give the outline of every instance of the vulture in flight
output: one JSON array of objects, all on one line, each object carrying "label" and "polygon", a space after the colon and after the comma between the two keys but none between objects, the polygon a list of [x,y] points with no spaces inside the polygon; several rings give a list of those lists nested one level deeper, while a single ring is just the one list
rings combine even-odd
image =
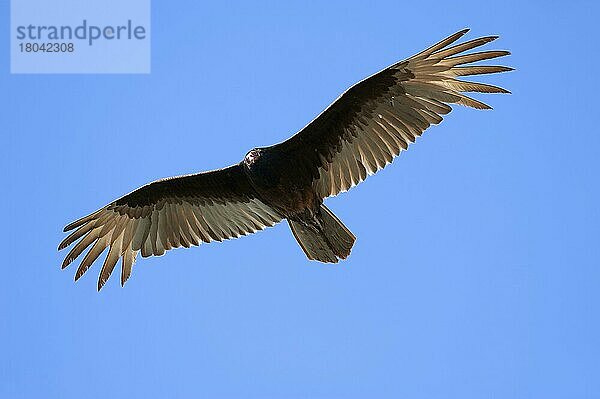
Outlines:
[{"label": "vulture in flight", "polygon": [[430,125],[440,123],[443,116],[451,111],[449,104],[459,104],[478,109],[491,109],[488,105],[467,96],[464,92],[509,93],[504,89],[490,85],[457,79],[463,76],[495,73],[513,70],[509,67],[490,65],[472,65],[476,62],[508,55],[509,51],[492,51],[466,52],[495,40],[498,36],[486,36],[454,45],[469,29],[454,34],[413,56],[390,66],[352,86],[300,131],[287,140],[269,147],[251,149],[240,163],[222,169],[154,181],[67,225],[63,231],[71,233],[59,244],[59,251],[74,244],[61,265],[63,269],[90,247],[75,274],[75,280],[79,279],[99,256],[108,248],[98,279],[98,291],[103,286],[121,258],[121,286],[129,279],[136,256],[140,253],[142,257],[159,256],[173,248],[191,246],[238,237],[262,230],[286,219],[295,238],[308,259],[331,263],[348,258],[356,237],[323,203],[324,199],[348,190],[383,168],[419,137]]}]

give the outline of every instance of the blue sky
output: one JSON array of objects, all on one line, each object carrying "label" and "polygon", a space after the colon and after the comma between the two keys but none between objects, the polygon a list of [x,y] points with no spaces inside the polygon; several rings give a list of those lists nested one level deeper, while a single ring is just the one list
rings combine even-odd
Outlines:
[{"label": "blue sky", "polygon": [[[1,150],[4,261],[0,306],[0,396],[14,398],[137,397],[276,398],[485,398],[600,398],[600,296],[598,184],[600,135],[597,126],[597,3],[532,2],[327,2],[257,2],[226,5],[156,2],[152,5],[152,73],[148,75],[9,75],[8,37],[0,42],[0,130],[5,138]],[[114,276],[99,295],[96,291],[97,265],[75,285],[73,267],[60,271],[63,254],[55,252],[65,224],[156,178],[216,168],[238,162],[248,149],[281,141],[303,126],[352,83],[464,27],[473,28],[468,38],[495,33],[503,37],[492,45],[514,52],[504,62],[518,71],[485,79],[510,89],[513,95],[484,97],[495,109],[489,112],[458,108],[389,167],[353,190],[326,203],[359,238],[348,261],[332,266],[307,261],[285,224],[250,237],[139,260],[124,290]],[[0,6],[8,27],[9,7],[6,0]]]}]

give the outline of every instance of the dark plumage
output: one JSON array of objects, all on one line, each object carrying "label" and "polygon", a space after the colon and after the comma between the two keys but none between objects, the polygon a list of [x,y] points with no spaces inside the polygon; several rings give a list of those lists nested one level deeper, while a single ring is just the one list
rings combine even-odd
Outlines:
[{"label": "dark plumage", "polygon": [[309,259],[335,263],[348,256],[356,238],[323,203],[324,199],[349,189],[387,165],[432,124],[440,123],[443,115],[451,111],[449,102],[480,109],[491,108],[485,104],[461,93],[467,92],[508,93],[505,89],[485,84],[461,81],[456,77],[510,71],[509,67],[462,65],[507,55],[508,51],[490,51],[460,54],[496,39],[495,35],[481,38],[448,47],[468,31],[464,29],[416,55],[382,70],[354,85],[297,134],[283,142],[269,147],[252,149],[239,164],[215,171],[160,180],[141,187],[95,212],[66,226],[65,231],[74,231],[59,244],[59,250],[75,243],[62,264],[63,269],[91,246],[76,273],[75,280],[82,276],[104,250],[109,248],[99,276],[98,289],[102,288],[121,257],[121,285],[128,281],[137,253],[145,257],[164,254],[168,249],[237,237],[258,231],[287,219],[293,234]]}]

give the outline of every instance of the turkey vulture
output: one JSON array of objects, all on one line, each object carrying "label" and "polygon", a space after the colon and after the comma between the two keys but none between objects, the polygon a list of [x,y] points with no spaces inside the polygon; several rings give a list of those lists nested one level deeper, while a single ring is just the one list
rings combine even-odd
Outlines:
[{"label": "turkey vulture", "polygon": [[349,256],[356,237],[323,203],[324,199],[348,190],[383,168],[412,143],[432,124],[438,124],[452,108],[447,104],[459,104],[478,109],[491,109],[488,105],[462,94],[466,92],[509,93],[504,89],[486,84],[459,80],[457,77],[510,71],[509,67],[471,64],[475,62],[508,55],[509,51],[487,51],[463,53],[495,40],[498,36],[487,36],[450,46],[468,32],[465,28],[412,57],[394,64],[352,86],[304,128],[287,140],[269,147],[251,149],[240,163],[218,170],[164,179],[147,184],[65,227],[64,232],[73,230],[58,246],[59,251],[76,242],[62,264],[63,269],[91,246],[76,272],[75,281],[80,278],[105,249],[109,248],[99,276],[98,291],[103,287],[121,257],[121,286],[129,279],[137,253],[141,253],[142,257],[159,256],[172,248],[196,246],[203,242],[220,241],[256,232],[286,219],[294,236],[308,259],[334,263]]}]

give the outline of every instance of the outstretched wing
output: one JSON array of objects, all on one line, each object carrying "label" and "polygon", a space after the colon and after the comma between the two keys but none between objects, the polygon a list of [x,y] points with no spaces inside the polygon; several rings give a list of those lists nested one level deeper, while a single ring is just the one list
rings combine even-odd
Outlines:
[{"label": "outstretched wing", "polygon": [[456,77],[509,71],[513,69],[501,66],[463,65],[507,55],[508,51],[486,51],[467,54],[462,53],[495,40],[497,36],[483,37],[448,47],[466,33],[467,29],[452,35],[429,48],[403,61],[397,63],[356,84],[348,90],[302,130],[288,140],[274,146],[284,153],[294,167],[309,171],[314,178],[313,186],[323,199],[349,189],[383,168],[412,143],[432,124],[440,124],[443,115],[452,111],[449,102],[479,109],[490,109],[488,105],[462,94],[466,92],[509,93],[505,89],[485,84],[458,80]]},{"label": "outstretched wing", "polygon": [[131,275],[132,266],[139,251],[143,257],[162,255],[171,248],[196,246],[201,243],[239,237],[272,226],[283,219],[279,214],[257,198],[240,164],[219,170],[161,180],[150,183],[111,203],[97,211],[66,226],[64,231],[75,230],[59,244],[59,251],[78,241],[65,258],[61,268],[66,267],[91,245],[76,273],[75,280],[79,279],[106,248],[109,250],[102,267],[98,282],[99,291],[111,274],[118,260],[122,258],[121,281],[122,286]]}]

